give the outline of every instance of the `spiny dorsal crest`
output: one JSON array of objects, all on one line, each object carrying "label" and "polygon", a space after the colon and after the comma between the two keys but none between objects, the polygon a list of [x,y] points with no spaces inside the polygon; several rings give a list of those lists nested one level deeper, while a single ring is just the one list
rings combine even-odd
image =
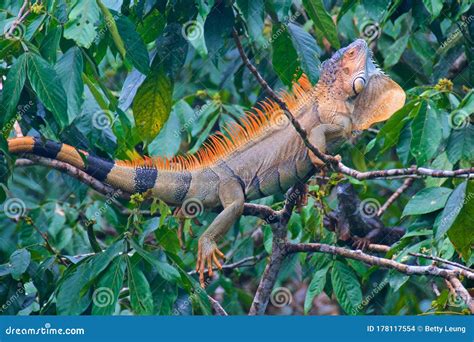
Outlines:
[{"label": "spiny dorsal crest", "polygon": [[[239,123],[233,123],[224,128],[225,133],[219,131],[210,136],[200,149],[194,154],[179,155],[171,158],[159,157],[145,157],[129,161],[117,161],[117,165],[132,167],[148,167],[166,171],[172,171],[193,170],[213,165],[217,161],[226,157],[247,143],[255,139],[277,124],[282,118],[285,115],[277,103],[267,98],[253,107],[251,111],[247,111]],[[293,84],[291,93],[284,91],[278,93],[293,114],[297,113],[303,106],[307,105],[310,100],[314,98],[312,91],[313,87],[304,73],[298,81]]]}]

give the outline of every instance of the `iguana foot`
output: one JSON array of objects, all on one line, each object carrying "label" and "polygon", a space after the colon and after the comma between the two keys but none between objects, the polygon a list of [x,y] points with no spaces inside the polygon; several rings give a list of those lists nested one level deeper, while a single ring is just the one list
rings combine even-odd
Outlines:
[{"label": "iguana foot", "polygon": [[353,245],[354,248],[362,251],[366,250],[371,243],[370,239],[365,238],[353,237],[354,240]]},{"label": "iguana foot", "polygon": [[198,253],[196,266],[196,270],[199,274],[199,279],[201,287],[204,288],[205,286],[204,278],[204,273],[207,265],[208,275],[210,278],[213,274],[213,263],[218,269],[222,269],[222,266],[218,258],[225,258],[225,256],[217,247],[216,243],[210,239],[206,237],[200,237],[198,244]]}]

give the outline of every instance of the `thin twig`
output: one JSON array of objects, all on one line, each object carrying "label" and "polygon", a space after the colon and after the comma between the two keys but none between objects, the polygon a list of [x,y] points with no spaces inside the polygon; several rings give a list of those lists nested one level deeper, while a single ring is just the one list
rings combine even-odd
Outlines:
[{"label": "thin twig", "polygon": [[474,273],[474,270],[464,265],[448,260],[439,257],[418,253],[408,253],[409,255],[417,257],[431,260],[446,264],[458,268],[463,269],[467,271],[472,272]]},{"label": "thin twig", "polygon": [[404,191],[405,191],[413,184],[414,180],[413,178],[407,178],[403,183],[387,200],[381,207],[378,211],[377,214],[378,217],[382,216],[382,215],[388,208],[391,205],[399,198]]},{"label": "thin twig", "polygon": [[208,298],[217,316],[228,316],[227,312],[224,309],[219,302],[210,296],[208,294]]}]

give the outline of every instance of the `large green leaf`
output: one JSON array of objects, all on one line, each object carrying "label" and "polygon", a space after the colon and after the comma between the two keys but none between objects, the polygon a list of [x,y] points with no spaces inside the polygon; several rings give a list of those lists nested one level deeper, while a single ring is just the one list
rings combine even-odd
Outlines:
[{"label": "large green leaf", "polygon": [[153,255],[148,252],[141,247],[134,241],[130,240],[131,245],[143,259],[147,261],[150,265],[154,266],[162,278],[168,281],[175,281],[180,278],[179,272],[172,266],[164,262],[159,260]]},{"label": "large green leaf", "polygon": [[297,60],[298,56],[296,51],[293,46],[291,39],[286,27],[282,24],[273,24],[272,39],[272,61],[273,67],[280,79],[285,85],[290,86],[295,78],[299,64]]},{"label": "large green leaf", "polygon": [[330,43],[334,48],[339,49],[340,45],[337,34],[337,29],[329,13],[325,10],[324,4],[322,0],[303,0],[304,7],[312,20],[317,29],[324,34],[324,36]]},{"label": "large green leaf", "polygon": [[126,52],[125,48],[124,43],[119,33],[115,19],[119,16],[114,16],[107,7],[103,3],[101,0],[97,0],[97,3],[101,11],[108,29],[117,49],[124,58],[126,56]]},{"label": "large green leaf", "polygon": [[333,266],[331,274],[332,285],[334,290],[334,293],[338,302],[346,313],[354,315],[359,312],[358,306],[362,303],[362,295],[360,283],[352,270],[346,265],[340,261],[336,261]]},{"label": "large green leaf", "polygon": [[124,256],[117,256],[112,262],[108,268],[100,278],[93,294],[93,300],[92,315],[110,315],[114,313],[116,304],[117,304],[120,291],[123,285],[123,283],[126,265],[126,261]]},{"label": "large green leaf", "polygon": [[124,250],[124,243],[121,239],[106,250],[80,262],[79,264],[69,267],[61,280],[56,292],[56,301],[57,311],[59,315],[79,315],[90,305],[91,299],[91,288],[87,286],[103,271],[118,254]]},{"label": "large green leaf", "polygon": [[0,123],[2,123],[1,127],[5,127],[7,124],[10,128],[14,126],[11,121],[16,111],[16,107],[20,98],[21,92],[24,86],[26,78],[26,67],[27,55],[23,54],[13,63],[8,73],[4,84],[2,100],[2,105],[4,112],[1,116]]},{"label": "large green leaf", "polygon": [[130,258],[127,258],[128,262],[127,272],[128,276],[128,281],[130,293],[130,299],[132,308],[135,313],[141,315],[149,315],[153,313],[153,299],[149,283],[142,271],[136,265],[132,265]]},{"label": "large green leaf", "polygon": [[232,30],[234,23],[234,13],[231,6],[230,6],[224,1],[219,1],[212,9],[206,19],[204,26],[204,32],[203,32],[209,56],[212,62],[217,65],[218,60],[223,57],[226,51],[226,42],[231,36]]},{"label": "large green leaf", "polygon": [[298,55],[300,64],[302,69],[307,75],[312,83],[314,84],[318,81],[319,77],[320,60],[319,59],[320,50],[315,41],[313,37],[301,27],[290,22],[287,27],[289,31],[291,39],[296,50]]},{"label": "large green leaf", "polygon": [[11,254],[10,259],[10,272],[11,274],[14,279],[19,280],[22,274],[25,272],[29,265],[31,260],[31,255],[29,251],[23,248],[18,250],[17,250]]},{"label": "large green leaf", "polygon": [[442,187],[435,187],[431,188],[427,188],[423,189],[411,198],[405,207],[402,216],[413,215],[418,215],[432,212],[440,209],[444,207],[448,198],[452,191],[453,190],[448,188]]},{"label": "large green leaf", "polygon": [[322,292],[325,286],[326,282],[326,278],[328,270],[328,266],[327,268],[320,269],[316,271],[308,287],[305,298],[304,307],[304,313],[307,314],[310,310],[312,306],[314,298]]},{"label": "large green leaf", "polygon": [[409,121],[411,117],[417,113],[422,107],[426,105],[424,101],[420,101],[416,102],[413,101],[408,103],[403,107],[393,114],[387,122],[383,126],[378,133],[376,138],[377,142],[382,144],[379,154],[379,156],[395,145],[399,140],[401,132],[405,125],[407,121]]},{"label": "large green leaf", "polygon": [[67,104],[67,95],[64,89],[60,78],[53,67],[40,56],[29,52],[27,60],[27,70],[28,78],[33,89],[46,108],[52,112],[56,121],[61,127],[65,127],[68,123]]},{"label": "large green leaf", "polygon": [[180,122],[178,117],[175,113],[179,102],[173,107],[173,112],[171,113],[169,118],[155,139],[149,144],[148,149],[150,155],[157,156],[173,157],[179,150],[181,142],[181,138],[182,126],[180,126]]},{"label": "large green leaf", "polygon": [[449,229],[447,234],[451,242],[467,263],[470,259],[472,252],[472,247],[474,243],[474,233],[473,229],[474,225],[474,181],[467,181],[462,184],[465,184],[465,191],[462,203],[462,208],[451,227]]},{"label": "large green leaf", "polygon": [[64,35],[65,38],[74,40],[81,47],[89,48],[97,35],[96,26],[100,19],[100,10],[96,0],[77,0],[74,5],[74,6],[69,14],[69,19],[65,26]]},{"label": "large green leaf", "polygon": [[263,45],[265,41],[262,33],[264,26],[264,9],[265,5],[263,0],[237,0],[237,4],[242,11],[247,25],[249,35],[256,44],[259,48]]},{"label": "large green leaf", "polygon": [[83,59],[82,54],[79,48],[74,47],[65,52],[55,65],[55,69],[62,82],[63,87],[67,94],[67,105],[68,123],[71,123],[80,113],[83,101],[84,84],[82,79],[83,63]]},{"label": "large green leaf", "polygon": [[474,241],[474,234],[472,228],[474,225],[474,182],[470,181],[465,181],[456,187],[448,199],[445,208],[437,219],[435,223],[436,232],[435,236],[437,240],[441,239],[445,233],[448,233],[448,237],[459,252],[463,254],[464,260],[468,261],[471,253],[471,246]]},{"label": "large green leaf", "polygon": [[412,155],[416,158],[418,166],[423,166],[434,156],[438,149],[442,139],[442,128],[438,113],[433,102],[429,101],[425,110],[420,110],[414,119],[411,126],[412,132],[411,148],[410,148]]},{"label": "large green leaf", "polygon": [[389,68],[397,64],[406,48],[408,43],[409,35],[407,34],[400,38],[399,38],[391,45],[387,51],[383,52],[385,56],[384,65],[385,68]]},{"label": "large green leaf", "polygon": [[146,47],[142,39],[135,29],[135,26],[132,21],[125,16],[119,16],[116,21],[117,27],[126,49],[126,56],[138,70],[144,74],[148,73],[150,69],[149,65],[150,63],[148,52]]},{"label": "large green leaf", "polygon": [[158,69],[151,72],[144,82],[139,88],[133,102],[132,107],[136,125],[139,133],[143,140],[150,141],[154,139],[168,119],[171,110],[172,102],[173,84],[169,76],[167,76],[163,68],[159,67]]},{"label": "large green leaf", "polygon": [[425,6],[428,11],[432,16],[432,18],[434,18],[438,17],[443,7],[443,1],[441,0],[423,0],[423,2]]},{"label": "large green leaf", "polygon": [[474,161],[474,125],[468,123],[466,126],[459,129],[453,130],[448,140],[446,150],[449,161],[453,164],[457,162],[462,159],[472,162]]}]

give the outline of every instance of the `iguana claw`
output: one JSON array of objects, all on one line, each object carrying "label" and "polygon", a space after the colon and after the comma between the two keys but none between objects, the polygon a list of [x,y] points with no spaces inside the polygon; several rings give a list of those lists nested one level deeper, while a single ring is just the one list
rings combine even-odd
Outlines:
[{"label": "iguana claw", "polygon": [[222,266],[218,258],[225,258],[225,255],[217,247],[214,242],[206,238],[200,238],[198,245],[198,253],[196,266],[196,270],[199,274],[199,279],[201,287],[205,289],[205,278],[204,273],[207,265],[208,276],[212,278],[213,272],[213,264],[220,270]]}]

